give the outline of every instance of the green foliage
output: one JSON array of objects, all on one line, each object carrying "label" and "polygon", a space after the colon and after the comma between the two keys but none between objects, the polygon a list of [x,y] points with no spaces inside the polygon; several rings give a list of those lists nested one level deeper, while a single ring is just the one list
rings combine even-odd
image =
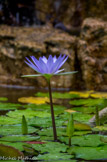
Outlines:
[{"label": "green foliage", "polygon": [[0,142],[3,141],[11,142],[9,141],[14,142],[28,141],[36,141],[41,137],[37,136],[25,135],[15,135],[11,136],[7,136],[3,137],[0,138]]},{"label": "green foliage", "polygon": [[[66,99],[75,98],[79,98],[79,95],[77,94],[71,94],[67,92],[63,93],[57,92],[53,92],[52,95],[53,98],[60,99]],[[49,94],[47,93],[39,92],[35,94],[36,96],[41,97],[49,97]]]},{"label": "green foliage", "polygon": [[67,127],[67,135],[70,139],[73,135],[74,131],[74,125],[73,114],[70,114],[69,117],[69,119]]},{"label": "green foliage", "polygon": [[103,108],[104,107],[105,107],[104,99],[100,98],[102,99],[95,99],[87,98],[89,99],[84,99],[74,100],[70,101],[70,104],[77,106],[83,106],[81,105],[88,106],[98,106]]},{"label": "green foliage", "polygon": [[103,145],[105,146],[93,147],[81,147],[75,146],[69,149],[68,152],[71,154],[75,154],[76,158],[87,160],[98,160],[99,161],[103,159],[107,159],[107,145]]},{"label": "green foliage", "polygon": [[8,101],[8,98],[4,97],[0,97],[0,101]]},{"label": "green foliage", "polygon": [[22,117],[22,134],[24,135],[28,134],[28,127],[26,119],[24,115]]},{"label": "green foliage", "polygon": [[[68,92],[64,93],[54,92],[52,98],[63,99],[63,103],[69,101],[64,99],[72,99],[71,102],[70,100],[71,105],[68,104],[69,112],[73,110],[78,111],[73,114],[74,124],[71,116],[68,123],[69,113],[64,110],[68,109],[62,105],[54,105],[55,118],[57,129],[57,133],[59,142],[52,142],[53,138],[52,121],[51,122],[50,104],[24,104],[23,106],[20,104],[16,104],[4,102],[0,102],[0,110],[15,110],[7,112],[5,116],[0,116],[0,143],[6,145],[14,147],[21,151],[24,151],[29,156],[31,152],[34,156],[35,160],[42,161],[40,160],[60,162],[76,161],[72,159],[76,159],[79,158],[85,160],[93,160],[100,159],[107,158],[106,149],[107,151],[107,136],[95,134],[92,134],[92,131],[99,132],[99,131],[103,132],[107,131],[106,125],[91,128],[88,121],[92,118],[95,113],[96,107],[100,110],[105,107],[106,101],[101,96],[101,94],[97,94],[92,92],[90,94],[86,93],[78,92],[80,93],[72,92]],[[22,128],[21,130],[22,119],[23,114],[26,118],[26,123],[23,116],[24,123],[28,128],[28,135],[22,135]],[[49,97],[47,93],[37,93],[36,96],[43,97]],[[68,135],[72,141],[72,147],[68,147]],[[67,123],[69,128],[68,134],[66,131]],[[57,100],[57,103],[60,104],[62,100]],[[90,98],[89,99],[90,95],[97,98]],[[19,108],[23,108],[25,109],[16,110]],[[73,124],[72,129],[70,126]],[[34,153],[38,153],[39,151],[39,155]],[[107,94],[102,94],[105,96]],[[74,100],[73,98],[78,98]],[[75,130],[73,133],[73,128]],[[28,141],[33,141],[31,143]],[[29,142],[29,144],[27,143],[25,142]],[[27,132],[27,130],[24,131]],[[44,142],[44,144],[41,143]]]},{"label": "green foliage", "polygon": [[24,157],[23,153],[18,150],[15,148],[11,146],[3,145],[5,144],[0,144],[0,156],[3,157],[3,156],[8,158],[8,157],[12,158],[13,157],[17,159],[17,158],[21,156]]},{"label": "green foliage", "polygon": [[[96,147],[101,145],[105,145],[103,144],[105,143],[100,140],[102,136],[102,135],[95,134],[97,135],[92,134],[91,135],[77,136],[73,136],[72,139],[72,145],[77,145],[83,147]],[[68,145],[68,142],[67,137],[60,137],[60,139],[62,142],[66,142]]]},{"label": "green foliage", "polygon": [[7,103],[0,103],[0,110],[12,110],[22,107],[22,105],[20,104]]},{"label": "green foliage", "polygon": [[[6,136],[7,135],[21,135],[22,133],[21,124],[17,124],[19,125],[4,125],[0,126],[0,135]],[[33,127],[29,126],[28,127],[28,133],[32,133],[37,132],[37,129]]]}]

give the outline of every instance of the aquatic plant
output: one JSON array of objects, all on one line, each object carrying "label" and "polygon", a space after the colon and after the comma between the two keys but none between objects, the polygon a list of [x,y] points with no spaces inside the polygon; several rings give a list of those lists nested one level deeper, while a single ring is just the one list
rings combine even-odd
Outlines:
[{"label": "aquatic plant", "polygon": [[69,146],[71,146],[71,137],[73,136],[74,132],[74,123],[73,114],[70,114],[68,123],[67,128],[67,135],[69,138]]},{"label": "aquatic plant", "polygon": [[44,56],[39,58],[39,60],[37,60],[34,56],[30,56],[30,60],[27,56],[26,59],[25,63],[37,72],[39,74],[29,75],[25,75],[22,77],[31,77],[44,76],[46,79],[48,84],[49,92],[50,101],[51,111],[52,122],[53,130],[54,139],[56,142],[57,138],[57,135],[55,121],[54,112],[52,98],[51,86],[50,81],[52,76],[55,75],[64,75],[76,73],[76,71],[68,72],[59,73],[65,69],[60,69],[65,62],[66,62],[68,58],[69,57],[65,55],[61,55],[57,58],[56,56],[52,57],[52,55],[49,55],[48,59]]}]

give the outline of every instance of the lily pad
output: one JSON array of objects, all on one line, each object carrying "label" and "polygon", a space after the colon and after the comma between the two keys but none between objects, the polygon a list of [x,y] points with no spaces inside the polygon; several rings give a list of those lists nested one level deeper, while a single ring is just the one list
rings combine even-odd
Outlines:
[{"label": "lily pad", "polygon": [[72,155],[70,155],[66,153],[50,153],[48,154],[40,155],[36,157],[36,160],[44,160],[49,161],[47,160],[51,161],[55,161],[56,162],[56,160],[60,160],[62,162],[64,162],[62,160],[67,160],[72,161],[71,158],[75,157]]},{"label": "lily pad", "polygon": [[[96,147],[102,145],[104,145],[104,142],[103,142],[99,139],[103,136],[99,135],[85,135],[83,136],[73,136],[71,139],[71,141],[72,145],[76,145],[84,147],[84,146],[91,147]],[[60,137],[60,139],[62,142],[66,142],[68,145],[68,138],[66,137]]]},{"label": "lily pad", "polygon": [[[0,126],[0,135],[21,135],[22,133],[21,124],[17,125],[13,125],[9,126],[8,125],[2,126]],[[37,129],[33,127],[29,126],[28,127],[28,133],[32,133],[37,132]]]},{"label": "lily pad", "polygon": [[82,123],[75,123],[74,125],[74,129],[77,130],[81,130],[90,131],[91,129],[91,128],[88,124]]},{"label": "lily pad", "polygon": [[23,98],[19,98],[18,101],[22,103],[29,103],[38,104],[36,105],[41,104],[46,104],[44,103],[49,102],[49,99],[46,97],[21,97]]},{"label": "lily pad", "polygon": [[0,141],[0,144],[2,144],[14,147],[19,150],[22,151],[24,151],[23,144],[25,143],[21,142],[8,142]]},{"label": "lily pad", "polygon": [[[84,116],[84,114],[80,112],[78,113],[74,113],[73,116],[75,121],[86,123],[89,123],[89,119],[90,119],[94,116],[91,114],[85,114]],[[59,116],[65,121],[68,121],[68,113],[65,113]],[[67,123],[64,124],[67,125]]]},{"label": "lily pad", "polygon": [[17,149],[11,146],[3,145],[5,144],[0,144],[0,156],[3,157],[3,156],[6,157],[10,157],[10,158],[14,157],[16,161],[18,158],[18,157],[22,156],[23,158],[24,156],[22,152],[21,152]]},{"label": "lily pad", "polygon": [[42,111],[35,111],[31,109],[28,109],[24,110],[19,110],[11,111],[6,114],[10,117],[11,117],[15,118],[17,115],[17,118],[22,118],[23,115],[27,118],[25,119],[30,118],[31,118],[35,116],[42,117],[50,117],[50,113]]},{"label": "lily pad", "polygon": [[41,137],[37,136],[25,135],[14,135],[12,136],[8,136],[2,137],[0,138],[0,142],[3,141],[11,142],[9,141],[14,142],[28,141],[35,141],[39,139]]},{"label": "lily pad", "polygon": [[[46,128],[48,129],[43,129],[39,131],[38,132],[39,135],[42,136],[48,136],[49,138],[49,136],[52,137],[53,137],[53,129],[51,128]],[[66,127],[60,127],[62,128],[57,128],[57,136],[64,136],[62,135],[66,136],[67,135],[66,131]],[[48,132],[48,133],[47,134],[47,132]]]},{"label": "lily pad", "polygon": [[78,96],[82,98],[86,98],[90,97],[91,93],[93,93],[93,91],[88,91],[80,92],[74,91],[70,91],[69,94],[73,94],[80,95]]},{"label": "lily pad", "polygon": [[68,147],[67,145],[59,143],[60,142],[47,142],[43,144],[32,144],[32,148],[34,148],[36,150],[40,151],[40,153],[46,153],[44,152],[52,153],[65,152],[66,152],[66,151]]},{"label": "lily pad", "polygon": [[0,101],[8,101],[8,98],[6,97],[0,97]]},{"label": "lily pad", "polygon": [[75,154],[76,158],[88,160],[98,160],[107,159],[107,145],[103,145],[105,146],[93,147],[81,147],[75,146],[70,148],[68,152],[72,154]]},{"label": "lily pad", "polygon": [[74,100],[70,101],[70,104],[77,106],[85,105],[86,106],[95,106],[104,107],[105,106],[104,103],[104,99],[94,99],[88,98],[90,99],[84,99]]},{"label": "lily pad", "polygon": [[7,103],[0,103],[0,110],[11,110],[16,109],[20,107],[22,107],[22,105],[20,104]]},{"label": "lily pad", "polygon": [[[52,127],[52,119],[49,117],[43,117],[45,118],[41,117],[35,117],[30,119],[29,118],[28,123],[29,125],[37,127],[44,127],[42,128]],[[63,119],[59,118],[61,117],[57,117],[55,118],[56,126],[62,126],[64,122]]]},{"label": "lily pad", "polygon": [[13,118],[5,116],[0,116],[0,125],[7,125],[20,124],[21,122],[21,120],[15,117]]},{"label": "lily pad", "polygon": [[97,126],[92,129],[94,131],[107,131],[107,126]]},{"label": "lily pad", "polygon": [[81,106],[83,107],[74,107],[70,109],[72,110],[84,113],[89,114],[95,113],[96,109],[96,107],[94,106],[92,107],[88,106],[90,107],[85,107]]},{"label": "lily pad", "polygon": [[[24,106],[26,108],[31,108],[32,110],[41,111],[49,112],[49,114],[51,110],[50,109],[50,105],[46,104],[41,105],[29,104]],[[61,105],[54,105],[53,108],[54,106],[54,111],[55,115],[59,115],[59,114],[63,113],[66,108],[67,107],[65,107]]]},{"label": "lily pad", "polygon": [[107,93],[105,92],[96,92],[92,94],[91,93],[91,97],[96,98],[106,98],[107,100]]},{"label": "lily pad", "polygon": [[[52,96],[53,98],[60,99],[66,99],[73,98],[77,98],[80,96],[77,94],[71,94],[67,92],[64,93],[54,92],[53,91]],[[41,97],[48,97],[49,99],[49,93],[48,93],[39,92],[35,94],[36,96]]]}]

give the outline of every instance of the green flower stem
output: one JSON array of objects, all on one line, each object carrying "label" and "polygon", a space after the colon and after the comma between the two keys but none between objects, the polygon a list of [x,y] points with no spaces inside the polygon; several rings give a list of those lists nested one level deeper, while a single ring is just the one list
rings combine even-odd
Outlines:
[{"label": "green flower stem", "polygon": [[52,123],[53,129],[54,141],[57,141],[57,135],[55,121],[54,112],[52,98],[52,94],[51,89],[50,78],[48,81],[49,94],[50,100],[51,111]]}]

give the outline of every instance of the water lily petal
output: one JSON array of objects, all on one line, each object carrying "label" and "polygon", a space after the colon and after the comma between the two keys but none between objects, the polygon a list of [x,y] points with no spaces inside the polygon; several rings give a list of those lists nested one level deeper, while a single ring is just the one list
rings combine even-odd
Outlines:
[{"label": "water lily petal", "polygon": [[51,69],[53,64],[53,59],[52,55],[49,55],[49,57],[47,63],[48,73],[51,73]]},{"label": "water lily petal", "polygon": [[39,70],[40,74],[42,72],[41,69],[41,67],[38,60],[33,56],[31,56],[31,58],[32,60]]},{"label": "water lily petal", "polygon": [[[35,71],[40,72],[39,69],[26,57],[27,61],[24,62],[29,66],[34,69]],[[27,62],[28,61],[28,62]]]},{"label": "water lily petal", "polygon": [[44,55],[42,58],[42,59],[44,62],[46,64],[48,60],[47,59]]},{"label": "water lily petal", "polygon": [[55,73],[58,69],[59,71],[59,66],[62,67],[60,65],[65,57],[67,55],[62,55],[64,56],[60,55],[57,60],[53,65],[52,69],[52,73]]},{"label": "water lily petal", "polygon": [[40,56],[39,61],[39,62],[41,69],[41,73],[45,74],[46,72],[47,74],[48,69],[46,65]]}]

